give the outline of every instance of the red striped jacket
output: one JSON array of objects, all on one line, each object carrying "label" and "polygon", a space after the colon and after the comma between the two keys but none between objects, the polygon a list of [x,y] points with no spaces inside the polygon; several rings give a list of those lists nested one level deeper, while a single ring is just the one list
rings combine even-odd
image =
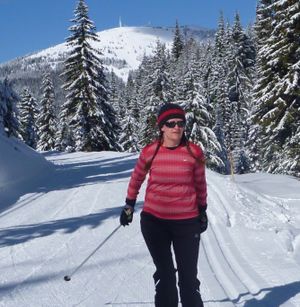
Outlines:
[{"label": "red striped jacket", "polygon": [[[169,149],[161,146],[152,163],[150,168],[143,210],[157,217],[165,219],[186,219],[198,216],[199,212],[198,206],[206,207],[207,189],[205,171],[204,156],[200,147],[192,143],[188,143],[193,154],[193,157],[185,145],[181,145],[175,149]],[[127,198],[131,200],[135,200],[144,181],[147,174],[146,165],[152,159],[158,142],[154,142],[143,149],[136,164],[129,183],[127,194]]]}]

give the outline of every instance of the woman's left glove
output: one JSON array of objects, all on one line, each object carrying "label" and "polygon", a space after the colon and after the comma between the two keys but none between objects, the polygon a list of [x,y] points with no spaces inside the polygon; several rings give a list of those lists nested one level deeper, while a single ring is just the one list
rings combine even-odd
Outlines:
[{"label": "woman's left glove", "polygon": [[207,206],[203,207],[199,206],[199,213],[200,229],[200,233],[202,233],[206,231],[208,226],[208,218],[206,212],[206,210]]}]

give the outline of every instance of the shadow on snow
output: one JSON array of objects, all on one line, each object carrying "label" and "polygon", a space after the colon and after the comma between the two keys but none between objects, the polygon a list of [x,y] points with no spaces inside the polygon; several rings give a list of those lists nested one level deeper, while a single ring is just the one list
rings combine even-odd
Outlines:
[{"label": "shadow on snow", "polygon": [[[78,162],[74,159],[61,159],[67,164],[59,165],[53,165],[54,169],[31,182],[18,187],[11,191],[6,191],[6,200],[5,205],[1,204],[0,211],[0,218],[13,212],[37,200],[52,191],[59,190],[66,190],[85,185],[110,182],[129,177],[136,162],[136,157],[132,154],[128,154],[120,157],[108,158],[109,159],[102,158],[92,159],[89,161]],[[94,213],[82,216],[50,221],[36,224],[20,225],[0,229],[0,247],[15,245],[37,238],[48,236],[56,232],[70,233],[74,232],[83,226],[88,226],[93,228],[97,227],[106,219],[119,216],[121,207],[108,208],[98,213]],[[32,196],[28,196],[24,201],[20,201],[18,205],[8,210],[10,206],[17,202],[21,196],[32,192]],[[50,157],[54,153],[46,153]]]},{"label": "shadow on snow", "polygon": [[[117,180],[130,177],[133,168],[136,162],[136,158],[135,154],[129,154],[117,157],[106,159],[94,159],[87,162],[85,161],[72,163],[72,159],[60,159],[67,163],[63,165],[53,165],[51,169],[31,180],[4,190],[0,191],[0,217],[10,213],[20,208],[50,192],[56,190],[66,190],[85,185],[101,183]],[[29,193],[33,193],[33,196],[26,200],[17,207],[5,212],[24,195]],[[49,156],[54,155],[54,153],[47,153],[44,155]]]},{"label": "shadow on snow", "polygon": [[204,302],[231,302],[235,304],[239,304],[244,303],[243,307],[278,307],[288,301],[293,297],[300,293],[300,281],[299,281],[279,286],[270,287],[262,289],[256,293],[252,294],[254,297],[260,294],[266,292],[265,296],[261,299],[252,298],[243,302],[243,297],[249,295],[249,292],[241,294],[236,299],[232,300],[228,299],[220,300],[207,300]]},{"label": "shadow on snow", "polygon": [[95,228],[99,226],[105,219],[113,217],[118,217],[121,211],[121,207],[116,207],[114,208],[109,208],[100,213],[95,213],[83,216],[68,218],[59,220],[49,221],[37,224],[23,225],[0,229],[0,247],[9,246],[24,243],[31,240],[38,238],[45,237],[51,235],[56,232],[68,233],[72,233],[76,231],[80,228],[84,226]]},{"label": "shadow on snow", "polygon": [[254,298],[246,302],[245,301],[244,307],[266,307],[264,306],[273,307],[278,307],[280,306],[299,293],[300,293],[300,281],[296,281],[298,282],[295,282],[279,286],[261,289],[256,295],[262,292],[268,292],[263,298],[259,300]]},{"label": "shadow on snow", "polygon": [[[60,287],[68,286],[67,290],[75,281],[76,286],[79,283],[83,283],[85,284],[88,279],[89,274],[95,274],[95,270],[99,269],[99,266],[105,267],[114,265],[123,261],[124,261],[124,257],[120,257],[114,258],[111,257],[104,260],[98,261],[91,264],[87,264],[80,270],[86,272],[87,276],[86,280],[81,277],[83,276],[76,276],[72,277],[72,281],[68,282],[64,281],[63,276],[71,272],[69,271],[60,271],[46,274],[41,272],[38,273],[22,280],[22,276],[18,281],[7,282],[0,284],[0,296],[2,300],[6,294],[11,297],[14,290],[19,290],[24,290],[25,288],[27,292],[29,288],[38,287],[42,284],[46,284],[52,281],[60,284]],[[145,254],[140,253],[135,255],[135,259],[144,259]],[[31,263],[22,263],[23,267],[25,265],[31,266]],[[82,294],[79,293],[79,297],[84,294],[84,290],[82,290]],[[36,261],[34,265],[37,265]],[[101,277],[101,271],[99,275]]]}]

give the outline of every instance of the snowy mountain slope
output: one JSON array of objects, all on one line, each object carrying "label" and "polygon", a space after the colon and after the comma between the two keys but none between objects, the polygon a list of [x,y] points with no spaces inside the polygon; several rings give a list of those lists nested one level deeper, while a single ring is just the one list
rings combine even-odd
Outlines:
[{"label": "snowy mountain slope", "polygon": [[[162,27],[120,27],[97,32],[100,42],[92,42],[91,45],[96,49],[100,50],[103,54],[102,58],[108,71],[112,70],[121,78],[126,82],[129,71],[137,68],[141,62],[143,56],[152,54],[158,40],[170,48],[174,35],[174,28]],[[65,43],[57,45],[24,57],[18,60],[21,64],[22,69],[27,70],[40,68],[41,65],[50,65],[54,68],[61,63],[66,57],[69,50]],[[192,36],[197,40],[202,41],[213,38],[215,31],[201,28],[195,28],[184,27],[183,30],[187,38]],[[2,65],[3,70],[8,67],[14,66],[14,61]],[[1,73],[1,65],[0,70]]]},{"label": "snowy mountain slope", "polygon": [[[153,264],[143,241],[139,227],[139,215],[144,194],[144,186],[141,192],[133,223],[128,227],[120,228],[82,268],[72,276],[71,281],[65,282],[62,276],[72,273],[85,258],[118,227],[118,217],[123,203],[130,174],[136,160],[136,155],[122,153],[100,152],[96,153],[45,153],[46,158],[55,164],[55,171],[47,173],[34,187],[0,213],[0,265],[1,269],[0,290],[0,306],[52,306],[137,306],[153,306],[154,287],[152,282]],[[199,276],[201,280],[201,290],[206,307],[233,306],[255,307],[260,306],[276,306],[293,307],[300,306],[300,196],[299,181],[293,178],[268,174],[252,174],[229,177],[208,171],[208,212],[210,223],[208,231],[202,235],[199,263]]]}]

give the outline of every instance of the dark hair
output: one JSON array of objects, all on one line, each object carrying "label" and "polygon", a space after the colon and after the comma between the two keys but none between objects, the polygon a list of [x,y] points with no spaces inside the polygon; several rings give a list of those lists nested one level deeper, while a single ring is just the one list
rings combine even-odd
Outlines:
[{"label": "dark hair", "polygon": [[163,133],[164,132],[160,131],[159,137],[157,141],[157,145],[155,149],[154,153],[151,159],[150,160],[146,162],[145,166],[145,170],[148,171],[150,170],[152,163],[159,150],[159,148],[160,148],[163,141]]}]

